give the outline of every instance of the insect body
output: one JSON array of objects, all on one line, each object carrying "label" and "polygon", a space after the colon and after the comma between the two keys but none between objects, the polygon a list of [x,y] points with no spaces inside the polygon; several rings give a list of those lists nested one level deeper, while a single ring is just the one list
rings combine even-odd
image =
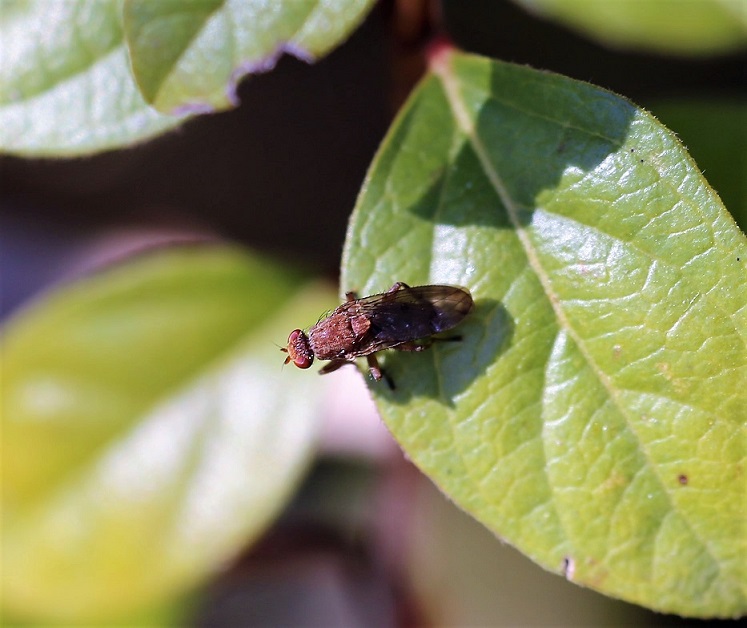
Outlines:
[{"label": "insect body", "polygon": [[[311,328],[307,334],[298,328],[289,335],[287,347],[282,350],[288,353],[285,363],[292,362],[299,368],[305,369],[311,366],[315,358],[332,361],[320,370],[322,374],[331,372],[359,357],[367,357],[370,372],[375,381],[385,377],[374,354],[379,351],[391,348],[404,351],[421,351],[429,347],[435,339],[433,335],[454,328],[471,311],[474,301],[466,289],[445,285],[431,285],[412,287],[398,281],[387,292],[358,299],[354,293],[347,293],[347,301]],[[391,380],[387,378],[390,387],[394,388]],[[457,340],[460,338],[448,338],[442,340]]]}]

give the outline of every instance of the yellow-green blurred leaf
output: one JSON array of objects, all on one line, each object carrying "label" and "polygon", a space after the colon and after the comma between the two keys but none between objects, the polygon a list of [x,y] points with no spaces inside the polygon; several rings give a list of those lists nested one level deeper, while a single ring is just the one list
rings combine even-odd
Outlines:
[{"label": "yellow-green blurred leaf", "polygon": [[3,333],[2,459],[3,553],[2,588],[4,605],[13,615],[75,623],[112,619],[167,600],[204,580],[262,531],[286,501],[304,469],[313,444],[319,380],[292,369],[281,370],[282,356],[274,342],[283,340],[300,318],[315,316],[330,300],[325,290],[305,292],[303,278],[235,249],[194,247],[150,254],[64,287],[42,299],[11,321]]}]

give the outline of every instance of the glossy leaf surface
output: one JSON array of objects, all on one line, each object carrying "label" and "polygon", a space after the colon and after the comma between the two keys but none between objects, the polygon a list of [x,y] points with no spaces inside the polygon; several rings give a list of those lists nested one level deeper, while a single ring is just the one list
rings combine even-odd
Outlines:
[{"label": "glossy leaf surface", "polygon": [[2,459],[3,535],[2,593],[6,610],[17,616],[74,623],[108,622],[169,599],[202,581],[255,538],[277,514],[305,469],[314,438],[320,379],[289,369],[281,370],[282,356],[274,342],[282,342],[299,318],[312,318],[330,302],[326,291],[301,293],[304,284],[299,277],[236,250],[215,247],[178,249],[151,254],[62,288],[44,298],[10,322],[3,335]]},{"label": "glossy leaf surface", "polygon": [[747,242],[674,135],[643,111],[609,92],[563,77],[442,49],[432,58],[432,70],[404,108],[374,162],[350,224],[343,261],[343,289],[375,294],[398,280],[411,284],[448,283],[469,287],[476,301],[475,312],[459,327],[464,341],[438,345],[423,353],[389,353],[383,362],[398,388],[371,385],[383,417],[408,454],[455,502],[534,560],[582,585],[662,611],[697,616],[732,616],[747,612],[744,571],[747,554],[745,458],[745,410],[747,403]]}]

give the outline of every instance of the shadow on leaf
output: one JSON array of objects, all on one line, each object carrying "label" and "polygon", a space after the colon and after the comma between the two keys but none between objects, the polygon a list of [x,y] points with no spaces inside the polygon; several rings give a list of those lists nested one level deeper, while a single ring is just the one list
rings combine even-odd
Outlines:
[{"label": "shadow on leaf", "polygon": [[[501,94],[507,92],[503,65],[495,65],[491,97],[485,100],[470,135],[461,133],[462,145],[451,160],[430,176],[430,184],[419,198],[407,208],[414,214],[435,224],[487,226],[500,229],[528,225],[535,210],[548,202],[568,171],[592,172],[622,147],[631,130],[635,107],[612,94],[582,83],[570,82],[566,78],[548,75],[549,79],[525,86],[521,96],[512,95],[515,100],[501,100]],[[540,104],[549,98],[555,98],[556,117],[548,117],[546,106]]]},{"label": "shadow on leaf", "polygon": [[443,337],[459,335],[462,341],[437,343],[425,351],[416,353],[389,351],[382,355],[381,365],[396,384],[395,390],[391,390],[382,382],[369,382],[374,393],[398,404],[405,404],[415,397],[430,397],[450,406],[454,405],[456,397],[469,387],[471,383],[487,369],[510,344],[513,333],[514,323],[506,309],[500,302],[490,299],[476,300],[474,310],[464,322],[452,332],[447,332]]}]

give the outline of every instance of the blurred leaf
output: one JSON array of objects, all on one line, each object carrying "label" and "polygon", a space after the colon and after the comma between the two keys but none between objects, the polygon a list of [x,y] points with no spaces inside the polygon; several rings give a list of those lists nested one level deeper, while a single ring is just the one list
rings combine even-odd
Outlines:
[{"label": "blurred leaf", "polygon": [[371,385],[382,416],[411,459],[464,509],[545,567],[602,592],[666,612],[698,616],[731,616],[746,612],[745,579],[747,486],[744,481],[747,350],[747,242],[674,135],[643,111],[609,92],[563,77],[442,49],[432,58],[432,68],[399,117],[374,162],[350,224],[343,260],[342,289],[375,294],[398,280],[412,284],[449,283],[470,287],[476,302],[475,312],[460,326],[463,343],[445,343],[419,354],[389,353],[383,360],[398,389]]},{"label": "blurred leaf", "polygon": [[[130,628],[182,628],[190,624],[196,614],[195,592],[191,591],[185,595],[178,598],[168,600],[156,606],[138,610],[134,613],[127,613],[107,620],[106,625],[111,626],[120,626]],[[42,621],[25,618],[20,618],[7,614],[7,609],[2,609],[0,617],[0,625],[15,628],[51,628],[50,625],[67,625],[67,622],[49,621]]]},{"label": "blurred leaf", "polygon": [[652,110],[661,121],[676,132],[705,175],[743,231],[747,230],[747,106],[743,101],[710,99],[706,100],[671,100],[652,103]]},{"label": "blurred leaf", "polygon": [[236,106],[235,87],[245,73],[270,70],[284,51],[311,62],[340,44],[366,15],[374,0],[288,0],[272,3],[256,0],[84,0],[73,2],[50,2],[46,0],[3,0],[0,22],[0,151],[28,156],[73,156],[131,145],[178,126],[190,114]]},{"label": "blurred leaf", "polygon": [[374,0],[280,0],[270,3],[258,0],[124,0],[124,21],[136,79],[146,100],[162,112],[189,111],[203,112],[237,106],[236,85],[244,74],[266,71],[272,68],[283,53],[288,53],[306,61],[311,61],[325,54],[342,42],[365,16]]},{"label": "blurred leaf", "polygon": [[143,100],[132,78],[121,26],[121,3],[117,0],[81,0],[74,2],[50,2],[46,0],[3,0],[0,20],[0,150],[27,156],[71,156],[106,150],[144,140],[179,125],[183,118],[160,115]]},{"label": "blurred leaf", "polygon": [[557,20],[606,45],[688,56],[730,52],[743,48],[747,42],[747,12],[744,0],[618,0],[610,1],[588,0],[513,0],[532,12]]},{"label": "blurred leaf", "polygon": [[302,279],[260,260],[234,250],[216,247],[180,249],[146,256],[58,290],[9,322],[3,338],[2,458],[3,502],[3,601],[14,615],[73,622],[101,621],[159,603],[199,583],[258,535],[276,515],[297,483],[311,452],[320,380],[289,368],[281,372],[282,356],[272,341],[283,340],[300,319],[313,318],[331,301],[325,291],[302,292]]}]

